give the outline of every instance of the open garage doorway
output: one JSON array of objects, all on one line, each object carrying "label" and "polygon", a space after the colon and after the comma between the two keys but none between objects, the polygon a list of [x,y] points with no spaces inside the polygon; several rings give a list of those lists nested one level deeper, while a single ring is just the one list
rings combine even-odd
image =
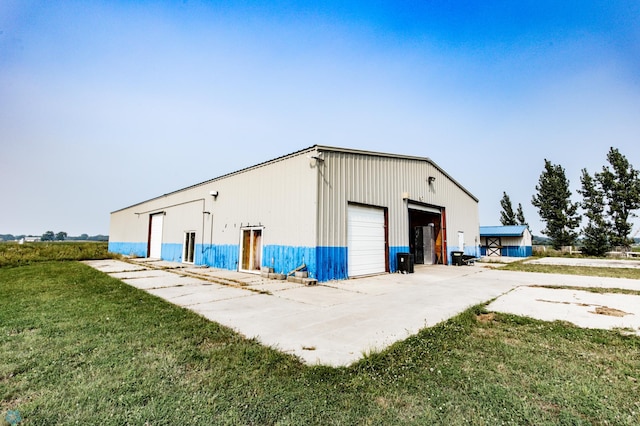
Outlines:
[{"label": "open garage doorway", "polygon": [[446,232],[445,209],[441,207],[410,203],[408,204],[409,223],[409,241],[410,253],[414,255],[414,264],[447,264],[446,247]]}]

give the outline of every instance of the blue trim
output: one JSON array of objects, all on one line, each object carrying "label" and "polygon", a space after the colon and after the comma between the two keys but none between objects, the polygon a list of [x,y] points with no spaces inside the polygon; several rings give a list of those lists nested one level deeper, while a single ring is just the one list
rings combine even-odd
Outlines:
[{"label": "blue trim", "polygon": [[177,262],[182,262],[183,248],[183,244],[169,243],[163,243],[161,250],[161,259],[166,261]]},{"label": "blue trim", "polygon": [[[528,257],[532,256],[532,246],[503,246],[501,249],[501,256],[516,257]],[[487,255],[487,246],[482,246],[480,252],[482,257]]]},{"label": "blue trim", "polygon": [[108,252],[120,254],[127,256],[134,256],[143,258],[147,256],[147,248],[148,246],[146,242],[141,243],[125,242],[116,242],[108,241]]},{"label": "blue trim", "polygon": [[501,255],[511,257],[528,257],[532,255],[532,246],[503,246],[501,250]]},{"label": "blue trim", "polygon": [[[306,264],[310,277],[322,282],[348,279],[348,247],[301,247],[278,245],[263,246],[262,261],[262,266],[273,267],[275,272],[288,273],[302,264]],[[194,263],[227,270],[238,270],[239,260],[239,245],[224,245],[196,244]],[[109,252],[146,257],[147,253],[147,243],[115,243],[109,242]],[[182,262],[183,245],[174,243],[163,243],[161,256],[164,261]],[[409,252],[409,246],[395,246],[389,248],[389,268],[391,273],[397,271],[397,253]]]},{"label": "blue trim", "polygon": [[194,261],[195,264],[200,265],[205,265],[217,268],[231,270],[238,270],[239,258],[239,245],[226,245],[196,244],[195,250],[196,250]]},{"label": "blue trim", "polygon": [[462,250],[459,249],[458,246],[447,246],[448,265],[452,265],[452,257],[451,253],[455,251],[463,251],[464,255],[478,257],[480,257],[482,252],[480,246],[467,246]]},{"label": "blue trim", "polygon": [[272,267],[276,273],[282,273],[286,274],[304,264],[306,265],[306,269],[309,273],[309,278],[316,278],[317,267],[316,262],[316,251],[315,247],[299,247],[279,245],[268,245],[263,248],[262,259],[262,266]]},{"label": "blue trim", "polygon": [[397,259],[397,253],[410,253],[410,250],[409,246],[389,246],[389,268],[390,272],[394,273],[398,270]]},{"label": "blue trim", "polygon": [[333,280],[342,280],[348,278],[347,261],[347,247],[325,247],[316,247],[316,278],[319,282],[323,282]]},{"label": "blue trim", "polygon": [[[288,273],[302,264],[306,264],[309,276],[321,282],[333,280],[347,279],[347,247],[301,247],[278,245],[263,246],[262,261],[262,266],[273,267],[275,272],[282,273]],[[231,270],[238,270],[239,258],[239,245],[210,245],[196,245],[196,264]]]}]

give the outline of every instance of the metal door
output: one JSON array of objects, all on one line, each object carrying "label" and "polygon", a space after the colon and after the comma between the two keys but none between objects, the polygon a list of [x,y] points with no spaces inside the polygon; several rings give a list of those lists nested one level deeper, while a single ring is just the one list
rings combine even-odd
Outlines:
[{"label": "metal door", "polygon": [[151,258],[161,259],[162,244],[163,224],[164,214],[163,213],[159,214],[155,214],[150,216],[150,220],[151,222],[150,226],[149,243],[149,253],[148,257]]},{"label": "metal door", "polygon": [[383,209],[371,207],[355,205],[348,206],[348,224],[347,229],[348,251],[348,277],[382,273],[386,272],[386,246],[385,215]]}]

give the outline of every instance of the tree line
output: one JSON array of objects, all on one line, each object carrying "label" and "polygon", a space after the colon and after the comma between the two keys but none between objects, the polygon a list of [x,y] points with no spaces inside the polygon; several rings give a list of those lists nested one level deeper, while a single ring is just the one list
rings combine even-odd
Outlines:
[{"label": "tree line", "polygon": [[108,241],[108,236],[101,235],[91,236],[84,234],[75,237],[71,236],[68,236],[67,232],[62,231],[55,233],[52,231],[46,231],[41,237],[41,241]]},{"label": "tree line", "polygon": [[[99,235],[90,236],[86,233],[78,236],[69,236],[66,232],[62,231],[54,233],[53,231],[47,231],[40,236],[40,241],[108,241],[108,236],[99,234]],[[27,238],[28,237],[34,237],[29,235],[0,234],[0,241],[15,241]]]},{"label": "tree line", "polygon": [[[542,231],[550,240],[553,247],[558,249],[564,246],[574,246],[581,235],[582,250],[586,255],[602,256],[613,248],[628,250],[633,241],[630,235],[633,226],[629,219],[637,216],[634,212],[640,208],[640,174],[618,149],[611,147],[607,155],[607,165],[603,166],[601,171],[590,174],[586,168],[581,169],[581,187],[576,191],[583,199],[578,202],[571,202],[570,182],[566,177],[564,167],[546,160],[536,188],[537,193],[532,197],[531,203],[536,208],[545,227]],[[503,225],[527,225],[520,204],[514,213],[509,196],[504,192],[500,203],[502,208],[500,220]],[[580,228],[584,218],[584,226]],[[578,213],[580,208],[583,214]]]}]

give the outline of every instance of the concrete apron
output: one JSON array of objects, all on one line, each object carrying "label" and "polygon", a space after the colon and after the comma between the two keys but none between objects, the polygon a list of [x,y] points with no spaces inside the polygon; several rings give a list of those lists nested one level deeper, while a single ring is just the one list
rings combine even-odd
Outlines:
[{"label": "concrete apron", "polygon": [[[136,258],[132,263],[115,260],[89,261],[85,263],[127,283],[197,313],[275,349],[298,356],[304,363],[337,366],[349,365],[372,351],[379,351],[398,341],[459,314],[471,306],[498,298],[488,309],[531,316],[557,308],[577,308],[576,304],[565,304],[566,298],[573,303],[576,296],[561,290],[547,290],[559,296],[539,295],[536,287],[533,295],[519,292],[519,286],[542,285],[621,287],[640,288],[638,280],[629,280],[567,276],[490,270],[477,266],[418,266],[413,274],[390,274],[326,283],[308,287],[283,281],[264,279],[257,275]],[[608,300],[600,304],[631,314],[616,318],[640,318],[640,303],[633,301],[630,305]],[[621,327],[620,322],[595,321],[602,328]],[[526,309],[540,299],[546,308]],[[624,326],[640,332],[640,326],[626,322]],[[598,319],[611,319],[609,315],[589,314]],[[576,323],[565,316],[539,319],[562,319]],[[520,306],[523,312],[512,312]],[[590,299],[587,304],[598,304]]]},{"label": "concrete apron", "polygon": [[626,268],[639,269],[640,267],[640,260],[624,258],[595,259],[583,258],[546,257],[536,259],[528,260],[524,263],[534,264],[549,265],[583,266],[588,267]]}]

